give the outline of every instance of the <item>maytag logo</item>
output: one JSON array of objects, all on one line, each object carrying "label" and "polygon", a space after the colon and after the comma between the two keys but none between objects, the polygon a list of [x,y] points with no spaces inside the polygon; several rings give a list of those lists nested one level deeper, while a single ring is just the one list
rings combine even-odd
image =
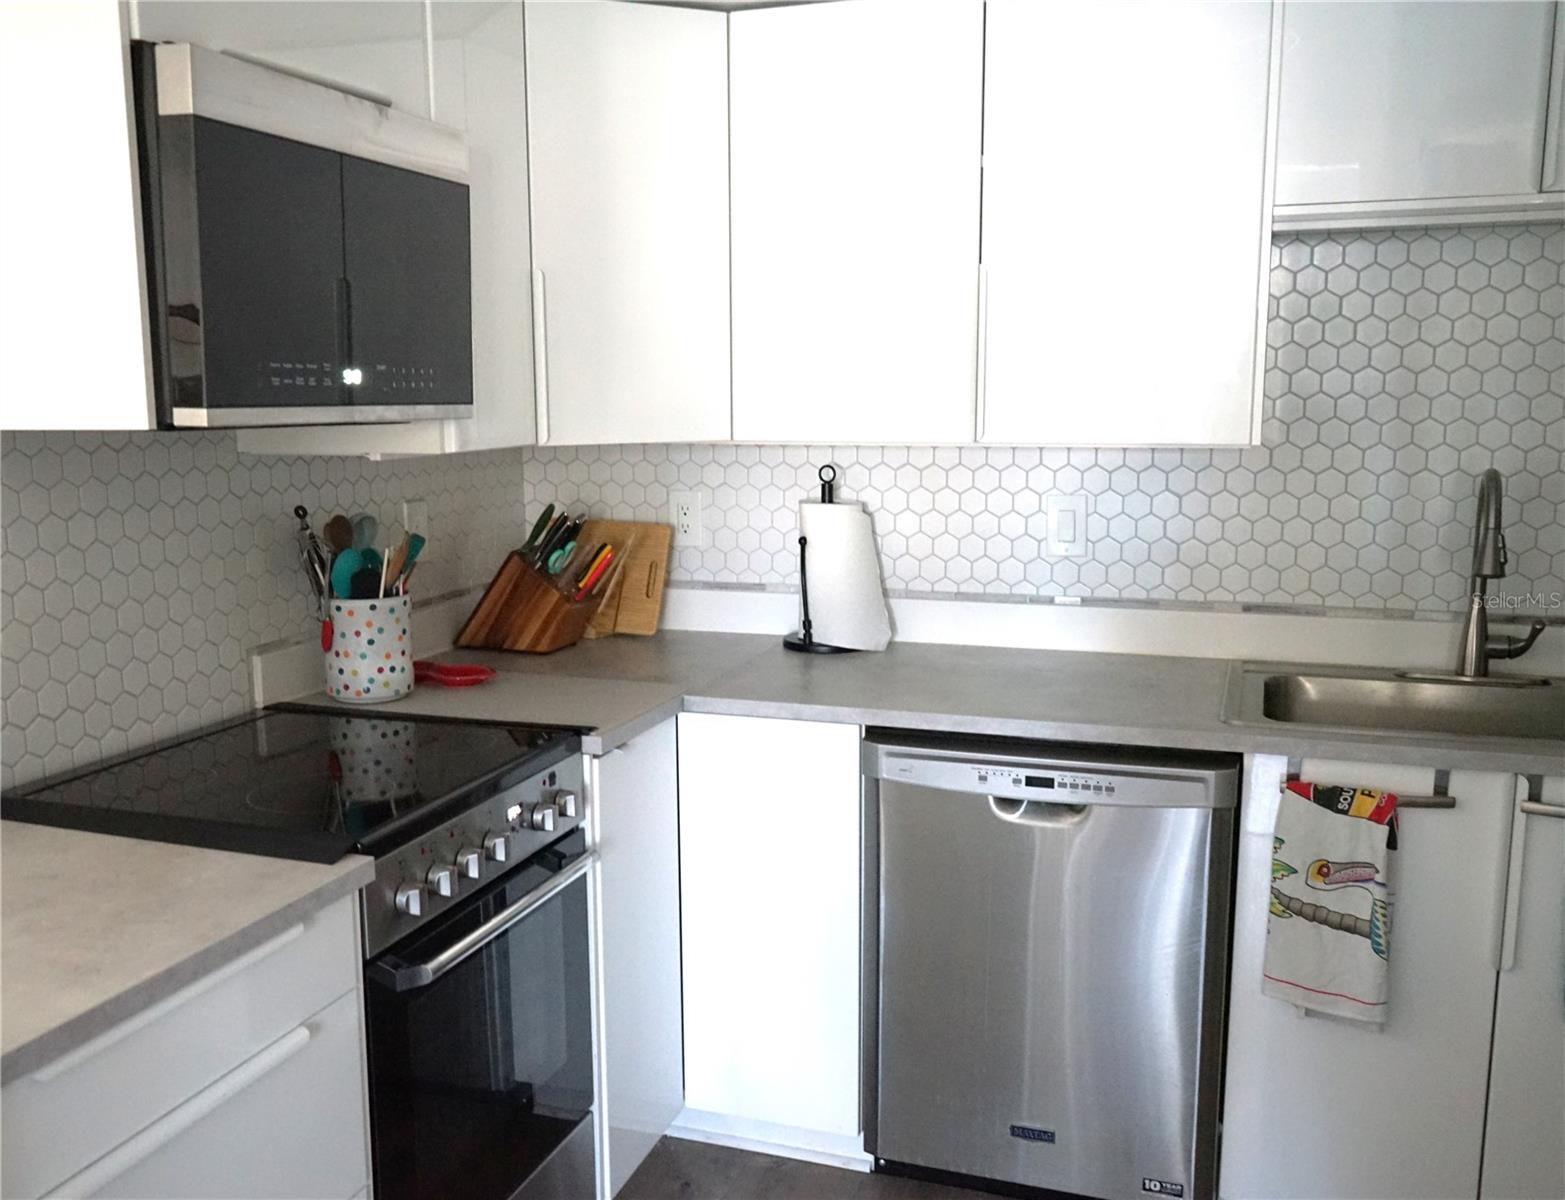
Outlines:
[{"label": "maytag logo", "polygon": [[1015,1124],[1010,1124],[1009,1130],[1012,1137],[1024,1140],[1052,1144],[1057,1140],[1054,1130]]},{"label": "maytag logo", "polygon": [[1180,1183],[1149,1178],[1142,1179],[1142,1191],[1152,1194],[1180,1198],[1184,1197],[1184,1186]]}]

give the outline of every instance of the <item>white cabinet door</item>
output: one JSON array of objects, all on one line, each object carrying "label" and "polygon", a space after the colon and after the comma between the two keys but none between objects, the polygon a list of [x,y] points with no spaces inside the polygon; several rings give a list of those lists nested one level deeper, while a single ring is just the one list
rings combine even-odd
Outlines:
[{"label": "white cabinet door", "polygon": [[603,1023],[604,1111],[607,1126],[609,1195],[616,1195],[672,1122],[683,1106],[682,1029],[680,968],[679,815],[675,720],[671,719],[596,761],[595,803],[600,859]]},{"label": "white cabinet door", "polygon": [[1565,910],[1565,778],[1544,779],[1541,798],[1529,801],[1527,781],[1518,779],[1516,812],[1512,832],[1505,923],[1496,1011],[1480,1196],[1485,1200],[1536,1200],[1543,1197],[1565,1197]]},{"label": "white cabinet door", "polygon": [[145,430],[155,426],[143,283],[139,184],[131,130],[128,45],[121,6],[97,0],[28,0],[0,5],[0,149],[7,171],[0,192],[0,356],[6,380],[0,391],[0,427],[7,429]]},{"label": "white cabinet door", "polygon": [[856,1138],[859,1125],[860,801],[859,728],[849,725],[684,713],[679,719],[680,824],[687,1108],[760,1125]]},{"label": "white cabinet door", "polygon": [[[1024,0],[990,0],[987,7],[982,251],[986,300],[979,394],[978,440],[996,444],[1135,445],[1239,444],[1255,439],[1269,250],[1267,146],[1272,19],[1271,4],[1175,2],[1053,5]],[[1189,257],[1183,266],[1152,266],[1169,230]]]},{"label": "white cabinet door", "polygon": [[1533,0],[1497,4],[1482,0],[1286,4],[1278,132],[1276,204],[1289,205],[1524,194],[1537,192],[1555,5]]},{"label": "white cabinet door", "polygon": [[526,4],[528,110],[539,442],[567,444],[725,440],[730,436],[727,19],[723,12],[590,0],[580,3]]},{"label": "white cabinet door", "polygon": [[530,445],[535,439],[531,256],[528,223],[526,92],[523,8],[517,3],[475,3],[442,0],[432,5],[435,121],[465,130],[468,140],[472,255],[472,347],[475,414],[471,419],[447,422],[450,448],[459,451]]},{"label": "white cabinet door", "polygon": [[[1220,1195],[1230,1200],[1273,1198],[1419,1200],[1477,1194],[1513,775],[1452,772],[1448,788],[1457,801],[1453,809],[1403,809],[1398,815],[1388,1021],[1380,1031],[1345,1020],[1303,1015],[1293,1005],[1261,994],[1277,793],[1287,760],[1255,755],[1247,759],[1236,887]],[[1433,769],[1306,760],[1300,777],[1314,781],[1428,795],[1434,785]]]},{"label": "white cabinet door", "polygon": [[893,0],[845,0],[839,3],[743,10],[730,15],[733,303],[733,438],[738,441],[948,443],[970,441],[973,423],[983,55],[982,5],[975,0],[936,5]]}]

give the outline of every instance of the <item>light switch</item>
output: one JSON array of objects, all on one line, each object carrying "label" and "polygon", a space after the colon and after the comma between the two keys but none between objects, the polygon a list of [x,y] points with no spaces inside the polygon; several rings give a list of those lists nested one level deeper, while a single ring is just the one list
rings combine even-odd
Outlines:
[{"label": "light switch", "polygon": [[1088,552],[1086,537],[1086,513],[1087,497],[1083,494],[1049,496],[1046,505],[1048,538],[1044,550],[1045,555],[1051,557],[1085,557]]}]

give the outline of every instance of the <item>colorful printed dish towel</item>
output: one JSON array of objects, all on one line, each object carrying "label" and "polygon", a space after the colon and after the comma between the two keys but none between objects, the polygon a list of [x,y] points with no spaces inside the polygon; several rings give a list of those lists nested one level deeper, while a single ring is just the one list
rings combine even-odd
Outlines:
[{"label": "colorful printed dish towel", "polygon": [[1270,910],[1264,965],[1263,992],[1306,1009],[1381,1024],[1386,1020],[1391,905],[1390,866],[1397,839],[1396,797],[1393,793],[1290,781],[1283,783],[1274,832]]}]

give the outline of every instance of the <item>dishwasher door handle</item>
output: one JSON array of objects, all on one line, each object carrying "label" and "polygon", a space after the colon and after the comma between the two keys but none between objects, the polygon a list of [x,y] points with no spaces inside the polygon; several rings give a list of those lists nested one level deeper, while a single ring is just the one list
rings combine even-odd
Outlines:
[{"label": "dishwasher door handle", "polygon": [[1000,819],[1012,823],[1033,826],[1062,828],[1080,824],[1086,820],[1091,810],[1092,805],[1062,803],[1034,800],[1027,800],[989,795],[987,801],[991,813]]}]

